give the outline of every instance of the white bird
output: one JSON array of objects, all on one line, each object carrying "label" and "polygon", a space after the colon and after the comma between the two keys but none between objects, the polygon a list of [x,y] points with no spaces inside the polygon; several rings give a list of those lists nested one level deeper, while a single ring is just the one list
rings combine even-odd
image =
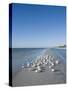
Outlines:
[{"label": "white bird", "polygon": [[54,63],[52,63],[52,66],[54,66]]},{"label": "white bird", "polygon": [[35,70],[35,72],[38,72],[38,70]]},{"label": "white bird", "polygon": [[27,67],[31,66],[29,65],[31,64],[27,63]]},{"label": "white bird", "polygon": [[56,69],[51,69],[52,72],[56,71],[54,70]]},{"label": "white bird", "polygon": [[45,64],[47,65],[48,63],[46,60]]},{"label": "white bird", "polygon": [[49,64],[52,66],[54,66],[54,62],[49,59]]},{"label": "white bird", "polygon": [[54,62],[57,64],[59,64],[59,61],[57,60]]},{"label": "white bird", "polygon": [[36,70],[34,71],[36,72],[40,72],[41,70],[40,66],[37,66]]},{"label": "white bird", "polygon": [[48,55],[47,54],[45,58],[48,59]]},{"label": "white bird", "polygon": [[24,69],[24,67],[26,66],[22,65],[22,69]]},{"label": "white bird", "polygon": [[49,68],[53,67],[51,66],[50,64]]},{"label": "white bird", "polygon": [[53,59],[55,58],[51,57],[51,61],[55,60]]}]

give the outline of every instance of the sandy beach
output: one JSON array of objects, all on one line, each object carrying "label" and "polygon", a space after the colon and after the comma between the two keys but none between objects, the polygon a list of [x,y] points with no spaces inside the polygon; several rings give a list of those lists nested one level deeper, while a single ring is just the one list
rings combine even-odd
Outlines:
[{"label": "sandy beach", "polygon": [[[45,70],[42,72],[40,72],[30,71],[30,68],[27,68],[19,72],[18,73],[13,79],[13,83],[12,81],[13,86],[27,86],[36,85],[40,85],[55,84],[61,84],[66,83],[66,62],[63,62],[61,57],[59,60],[60,63],[56,65],[55,65],[54,69],[55,67],[55,71],[53,72],[51,71],[51,67],[50,69],[48,65],[49,64],[45,65]],[[49,55],[56,57],[55,58],[56,61],[57,56],[55,52],[54,51],[49,49],[49,50],[46,51],[45,56],[46,54]]]}]

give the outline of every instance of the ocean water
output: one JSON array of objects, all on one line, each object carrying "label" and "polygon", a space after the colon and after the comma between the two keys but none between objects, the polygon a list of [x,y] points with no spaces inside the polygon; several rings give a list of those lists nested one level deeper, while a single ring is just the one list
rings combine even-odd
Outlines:
[{"label": "ocean water", "polygon": [[60,49],[62,48],[55,48],[52,50],[56,53],[56,57],[57,56],[62,60],[60,61],[64,61],[62,62],[66,64],[66,48],[64,49],[65,48]]},{"label": "ocean water", "polygon": [[49,51],[47,50],[51,50],[52,51],[54,56],[58,56],[62,62],[63,61],[65,64],[66,62],[66,49],[50,48],[52,49],[42,48],[13,48],[12,51],[12,73],[13,77],[20,71],[22,70],[22,64],[25,64],[29,62],[29,63],[34,61],[34,59],[35,61],[37,57],[43,54],[43,53]]},{"label": "ocean water", "polygon": [[46,49],[42,48],[13,48],[12,51],[12,75],[15,76],[18,72],[22,70],[22,64],[25,64],[29,62],[29,63],[34,61],[35,59],[36,61],[37,56],[41,55],[41,53],[42,55],[45,50],[46,52]]}]

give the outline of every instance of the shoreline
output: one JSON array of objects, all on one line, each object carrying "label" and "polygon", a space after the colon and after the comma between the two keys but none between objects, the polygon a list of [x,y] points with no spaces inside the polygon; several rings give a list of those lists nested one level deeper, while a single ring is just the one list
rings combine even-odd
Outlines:
[{"label": "shoreline", "polygon": [[64,48],[55,48],[58,49],[66,49],[66,47]]},{"label": "shoreline", "polygon": [[[38,85],[42,85],[55,84],[59,84],[66,83],[66,64],[63,63],[61,59],[62,59],[62,58],[58,61],[60,61],[60,63],[56,65],[55,65],[54,69],[55,67],[55,71],[51,71],[53,70],[50,68],[49,69],[49,64],[46,64],[44,68],[45,68],[45,70],[41,72],[37,72],[29,69],[33,69],[32,68],[28,68],[30,67],[22,69],[22,71],[21,71],[14,77],[12,81],[14,87],[15,86],[25,86]],[[54,62],[57,58],[57,57],[54,52],[51,50],[46,50],[48,51],[44,52],[44,55],[49,55],[49,56],[55,55],[54,58],[55,56],[55,58]],[[40,70],[39,67],[38,70]]]}]

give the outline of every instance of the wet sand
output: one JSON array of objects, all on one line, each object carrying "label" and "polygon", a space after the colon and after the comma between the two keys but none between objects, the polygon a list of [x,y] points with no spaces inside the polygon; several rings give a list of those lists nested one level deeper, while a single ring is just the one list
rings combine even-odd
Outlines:
[{"label": "wet sand", "polygon": [[[59,62],[60,60],[60,63],[59,64],[55,66],[55,70],[53,73],[51,70],[48,66],[47,64],[45,67],[45,71],[44,72],[40,72],[30,71],[29,68],[25,69],[21,71],[13,78],[12,82],[13,86],[27,86],[38,85],[42,85],[55,84],[61,84],[66,83],[66,63],[64,63],[61,59],[63,58],[60,58]],[[56,53],[51,50],[48,50],[45,54],[56,56],[54,57],[57,58],[57,55],[55,54]]]}]

